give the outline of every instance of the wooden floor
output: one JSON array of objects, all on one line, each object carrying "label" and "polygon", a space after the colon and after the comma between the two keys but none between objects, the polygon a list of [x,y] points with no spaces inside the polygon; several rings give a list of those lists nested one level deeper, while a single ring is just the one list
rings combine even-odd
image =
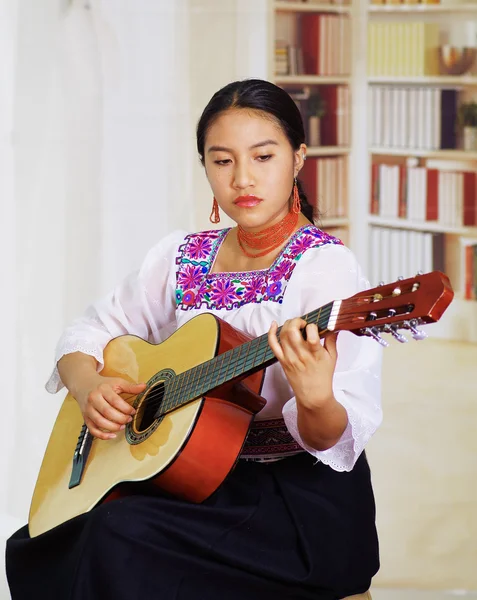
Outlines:
[{"label": "wooden floor", "polygon": [[446,592],[436,591],[406,590],[389,590],[378,588],[371,590],[373,600],[477,600],[477,592],[466,592],[462,590],[455,590]]}]

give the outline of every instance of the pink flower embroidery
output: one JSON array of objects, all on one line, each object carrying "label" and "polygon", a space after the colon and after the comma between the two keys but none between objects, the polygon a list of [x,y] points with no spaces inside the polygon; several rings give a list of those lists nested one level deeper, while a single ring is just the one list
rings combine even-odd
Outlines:
[{"label": "pink flower embroidery", "polygon": [[201,282],[204,276],[203,272],[201,267],[190,265],[185,265],[182,270],[179,271],[178,276],[178,284],[184,289],[189,289],[197,287]]},{"label": "pink flower embroidery", "polygon": [[210,298],[212,302],[217,304],[220,307],[222,307],[237,301],[240,299],[237,295],[234,287],[231,281],[219,279],[214,283],[210,293]]},{"label": "pink flower embroidery", "polygon": [[300,255],[313,245],[316,240],[313,236],[305,234],[295,239],[291,246],[289,250],[289,254],[296,256]]},{"label": "pink flower embroidery", "polygon": [[252,279],[245,284],[245,288],[243,296],[243,300],[246,302],[252,302],[256,300],[258,294],[263,293],[264,285],[264,279],[262,275],[261,277],[257,277]]},{"label": "pink flower embroidery", "polygon": [[291,269],[291,265],[289,260],[284,259],[274,268],[271,274],[271,280],[276,281],[283,279],[287,277]]},{"label": "pink flower embroidery", "polygon": [[209,238],[205,238],[197,236],[191,240],[188,247],[189,255],[192,259],[200,260],[201,259],[207,259],[211,251],[212,247],[212,240]]}]

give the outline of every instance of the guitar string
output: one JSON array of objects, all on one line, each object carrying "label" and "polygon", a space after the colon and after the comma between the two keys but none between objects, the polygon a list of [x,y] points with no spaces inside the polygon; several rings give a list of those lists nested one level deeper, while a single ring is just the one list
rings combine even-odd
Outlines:
[{"label": "guitar string", "polygon": [[[254,367],[258,353],[262,351],[263,355],[260,360],[263,360],[268,352],[273,356],[269,347],[267,336],[261,336],[241,345],[247,348],[247,353],[244,360],[239,358],[239,354],[234,356],[237,352],[237,347],[228,351],[201,364],[186,372],[189,373],[194,370],[201,371],[206,364],[209,368],[211,362],[216,362],[216,366],[214,373],[217,379],[211,387],[213,388],[223,384],[228,379],[228,372],[232,366],[235,371],[241,360],[244,371]],[[192,381],[186,381],[186,385],[181,385],[180,379],[181,375],[175,377],[173,381],[167,385],[169,400],[175,401],[177,396],[183,396],[191,391],[189,387],[193,386],[198,389],[203,384],[210,378],[207,372],[203,376],[200,372],[198,377],[192,378]],[[148,398],[153,400],[156,395],[152,392]],[[252,357],[249,353],[255,349],[255,353]],[[197,391],[191,398],[200,395]],[[171,383],[175,384],[171,394]],[[163,396],[162,391],[159,390],[157,394]],[[221,380],[225,377],[225,381]]]},{"label": "guitar string", "polygon": [[[160,404],[167,392],[169,392],[167,401],[164,404],[164,413],[170,408],[174,408],[177,400],[177,396],[180,392],[182,399],[185,394],[190,392],[190,383],[194,384],[194,394],[186,401],[183,400],[183,404],[203,394],[199,393],[199,384],[203,383],[205,378],[207,380],[207,372],[205,377],[201,377],[194,379],[185,386],[176,387],[171,396],[170,390],[165,389],[163,393],[160,389],[157,394],[152,394],[148,397],[154,401],[150,402],[153,406],[157,403],[153,399],[157,396],[161,396],[158,401],[157,404]],[[220,379],[226,377],[224,381],[215,382],[213,386],[209,384],[209,389],[212,389],[221,385],[228,380],[233,379],[234,374],[240,359],[234,361],[230,361],[225,364],[225,371],[220,374]],[[244,370],[253,367],[258,351],[262,351],[265,350],[264,355],[260,361],[267,362],[263,360],[267,352],[271,354],[268,360],[275,358],[268,346],[263,344],[263,339],[257,338],[251,343],[259,341],[252,361],[250,366],[246,366],[247,359],[246,358]],[[223,358],[222,359],[221,363],[225,363],[226,353],[214,358],[217,359]],[[231,377],[227,376],[231,366],[234,367]],[[224,366],[220,364],[216,367],[216,372],[221,370]],[[318,316],[321,309],[318,309],[318,311],[314,311],[308,315],[304,315],[310,317],[314,313],[318,312]],[[326,327],[320,331],[323,333],[326,331]],[[211,361],[207,361],[207,368],[207,370]],[[199,368],[206,364],[206,363],[202,363],[202,364],[197,367]],[[338,319],[339,323],[343,321],[343,319]],[[240,345],[245,347],[246,344]],[[328,319],[327,314],[325,319]],[[174,379],[179,379],[179,376]],[[358,304],[359,300],[356,301]],[[138,413],[141,414],[140,410]],[[328,308],[327,304],[326,308]],[[218,359],[217,363],[219,363]]]},{"label": "guitar string", "polygon": [[[163,390],[153,391],[147,398],[152,407],[156,404],[154,400],[157,396],[157,404],[162,403],[167,393],[167,400],[162,404],[165,411],[175,407],[179,396],[180,400],[191,392],[190,387],[194,387],[194,392],[187,402],[201,395],[200,387],[210,377],[208,371],[211,363],[215,361],[216,365],[213,375],[217,376],[214,385],[208,382],[208,389],[212,389],[219,386],[233,378],[241,358],[239,353],[234,360],[226,360],[229,354],[237,351],[237,347],[226,352],[187,371],[188,376],[184,385],[181,384],[182,374],[177,375],[172,381],[166,383]],[[255,367],[255,360],[258,352],[265,350],[264,355],[261,359],[262,362],[269,349],[268,343],[264,344],[266,336],[261,336],[238,347],[249,346],[243,365],[243,371]],[[370,301],[374,299],[374,295],[369,295],[343,301],[336,323],[341,326],[348,324],[345,318],[349,315],[356,316],[355,307],[364,304],[369,307]],[[329,304],[309,313],[301,318],[307,318],[313,321],[319,320],[321,312],[326,309],[326,313],[329,313],[333,303]],[[247,357],[252,345],[258,341],[253,360]],[[199,377],[190,377],[192,371],[199,370]],[[228,372],[233,366],[233,374],[228,378]],[[330,315],[325,313],[324,317],[328,321]],[[272,352],[267,361],[274,358]],[[205,374],[201,372],[206,364]],[[321,330],[323,334],[326,330],[326,326]],[[207,390],[202,390],[203,394]]]},{"label": "guitar string", "polygon": [[[135,420],[142,415],[146,408],[156,408],[163,403],[164,413],[203,395],[207,391],[224,384],[234,378],[236,370],[242,359],[240,355],[243,347],[247,347],[247,353],[242,365],[242,372],[255,367],[255,362],[259,350],[263,352],[259,365],[275,358],[268,344],[267,335],[263,335],[230,350],[192,368],[187,371],[176,376],[169,382],[165,381],[164,390],[152,391],[147,397],[147,401],[136,413]],[[361,304],[369,307],[374,299],[374,294],[343,300],[337,320],[337,324],[341,326],[348,324],[345,318],[350,315],[356,316],[355,308]],[[301,317],[305,320],[312,322],[319,321],[322,312],[326,309],[326,313],[331,313],[334,301]],[[208,369],[215,360],[216,364],[213,374],[217,378],[213,385],[209,382],[206,390],[200,391],[200,387],[209,379]],[[254,344],[257,346],[251,364],[247,366],[249,352]],[[191,379],[191,375],[195,370],[199,371],[199,377]],[[227,356],[233,357],[236,352],[236,358],[226,361]],[[320,331],[321,335],[327,331],[326,326]],[[228,377],[228,371],[233,367],[232,375]],[[329,314],[325,314],[326,324],[329,320]],[[191,393],[191,388],[195,390],[191,397],[186,397]],[[281,330],[281,326],[277,331],[278,337]],[[267,352],[271,355],[265,360]]]},{"label": "guitar string", "polygon": [[[247,354],[242,359],[236,347],[190,369],[184,373],[175,376],[171,383],[165,382],[164,390],[152,391],[147,397],[147,405],[143,410],[160,405],[167,393],[168,397],[164,404],[165,410],[173,408],[176,401],[191,392],[191,387],[195,388],[194,394],[188,401],[200,396],[199,389],[210,377],[207,371],[211,363],[215,361],[216,365],[214,372],[216,379],[213,385],[208,384],[210,390],[233,378],[238,365],[242,362],[243,370],[253,369],[259,352],[263,354],[260,359],[260,364],[274,358],[273,353],[269,347],[267,334],[238,346],[240,348],[247,347]],[[322,312],[326,311],[323,317],[327,324],[333,303],[328,304],[302,317],[308,322],[319,321]],[[195,370],[199,371],[199,376],[190,380],[190,376]],[[229,377],[227,376],[233,366],[233,374]],[[251,350],[255,350],[253,357],[249,355]],[[264,360],[267,353],[271,356]],[[277,331],[278,336],[281,331],[281,327]],[[140,409],[135,415],[141,414]],[[325,326],[321,331],[326,331]],[[170,388],[172,383],[175,388]],[[186,379],[182,382],[184,375]],[[205,366],[205,373],[202,372]]]},{"label": "guitar string", "polygon": [[[263,352],[259,364],[273,360],[274,356],[269,348],[266,334],[245,343],[196,366],[182,374],[176,375],[170,383],[166,381],[163,390],[153,391],[149,395],[147,405],[154,407],[163,403],[164,412],[179,405],[190,401],[209,390],[224,384],[234,378],[237,367],[242,359],[240,355],[242,347],[248,346],[247,353],[243,362],[243,371],[254,368],[258,352]],[[369,307],[370,301],[374,299],[374,295],[369,295],[343,301],[336,323],[342,326],[347,323],[345,317],[349,315],[356,316],[355,307],[364,304]],[[320,319],[320,313],[326,310],[327,314],[323,315],[327,322],[334,302],[332,302],[303,316],[304,321],[310,318],[313,322]],[[216,380],[213,384],[209,382],[206,390],[200,390],[201,385],[210,378],[208,371],[210,364],[216,362],[214,373]],[[252,361],[248,356],[250,349],[255,343],[256,347]],[[200,376],[191,378],[191,374],[197,370]],[[233,357],[233,353],[237,353],[236,359],[225,360],[229,357]],[[193,389],[194,393],[190,397],[186,397]],[[184,375],[186,375],[186,380],[180,385]],[[228,373],[233,366],[233,370],[229,378]],[[327,332],[325,326],[320,333]],[[271,355],[265,360],[267,352]],[[205,367],[205,373],[201,373]],[[240,352],[236,349],[240,347]]]}]

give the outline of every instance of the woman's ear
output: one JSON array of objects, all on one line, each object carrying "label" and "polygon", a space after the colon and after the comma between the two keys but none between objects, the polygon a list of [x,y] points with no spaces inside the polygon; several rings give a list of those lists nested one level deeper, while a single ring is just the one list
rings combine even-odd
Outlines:
[{"label": "woman's ear", "polygon": [[299,149],[295,151],[294,156],[294,176],[297,177],[303,166],[306,159],[306,155],[307,147],[305,144],[301,144]]}]

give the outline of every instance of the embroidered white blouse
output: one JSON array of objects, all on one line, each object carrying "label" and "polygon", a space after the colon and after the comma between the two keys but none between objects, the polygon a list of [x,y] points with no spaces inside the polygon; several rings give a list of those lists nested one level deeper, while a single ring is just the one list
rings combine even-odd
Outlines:
[{"label": "embroidered white blouse", "polygon": [[[167,236],[150,250],[139,270],[129,276],[104,298],[90,306],[84,315],[66,328],[57,345],[56,362],[65,354],[78,351],[94,356],[98,362],[98,371],[103,367],[103,349],[112,338],[128,333],[136,335],[153,343],[160,343],[186,322],[201,313],[211,310],[219,317],[253,337],[265,334],[274,319],[281,325],[288,319],[306,314],[333,300],[347,298],[369,286],[352,252],[338,241],[313,226],[307,226],[296,233],[268,270],[243,273],[210,273],[214,260],[228,229],[189,235],[183,231],[176,231]],[[331,449],[319,451],[306,445],[300,437],[297,425],[297,409],[292,390],[278,362],[267,368],[262,393],[268,404],[257,414],[256,421],[283,418],[290,433],[302,448],[337,471],[349,471],[382,421],[381,400],[381,370],[382,348],[374,341],[342,330],[337,341],[338,357],[333,382],[334,396],[347,410],[348,424],[340,440]],[[51,394],[59,391],[63,386],[56,367],[45,387]]]}]

